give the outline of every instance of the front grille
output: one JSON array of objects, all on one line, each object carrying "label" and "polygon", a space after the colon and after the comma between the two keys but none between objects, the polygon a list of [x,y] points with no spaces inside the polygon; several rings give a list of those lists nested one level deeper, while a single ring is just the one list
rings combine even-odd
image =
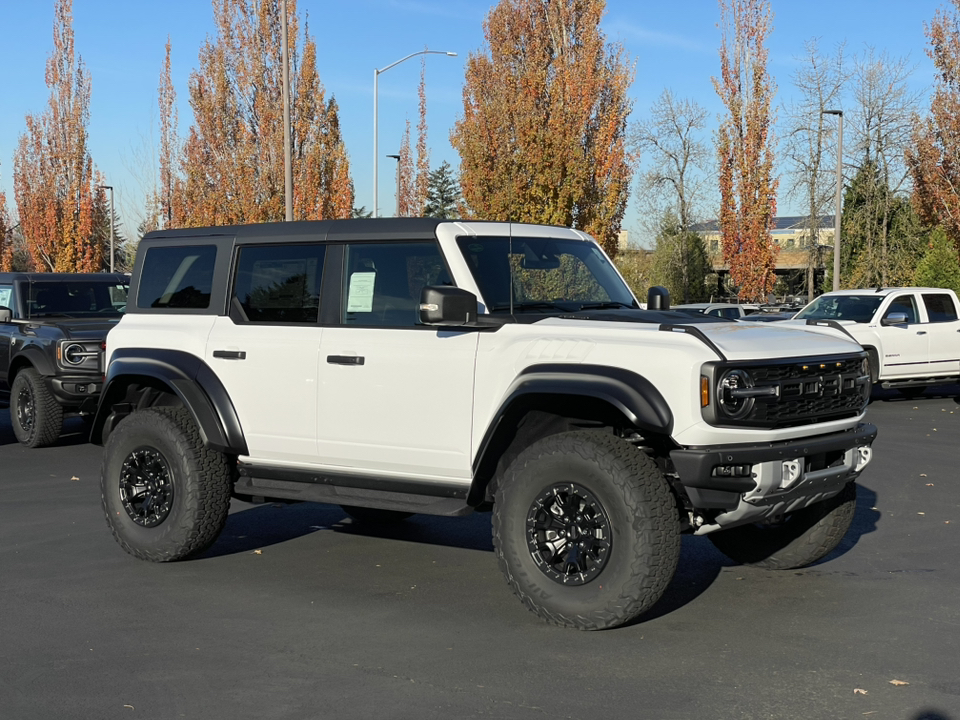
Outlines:
[{"label": "front grille", "polygon": [[[711,424],[720,426],[780,428],[816,423],[856,416],[862,413],[869,399],[870,389],[869,376],[863,373],[865,353],[813,359],[795,359],[773,362],[745,363],[710,363],[704,370],[714,390],[713,401],[703,410],[705,419]],[[738,375],[735,383],[723,382],[732,371]]]}]

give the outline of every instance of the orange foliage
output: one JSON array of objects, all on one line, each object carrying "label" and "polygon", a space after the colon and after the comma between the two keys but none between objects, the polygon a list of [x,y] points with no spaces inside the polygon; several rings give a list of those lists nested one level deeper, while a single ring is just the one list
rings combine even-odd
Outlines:
[{"label": "orange foliage", "polygon": [[82,62],[74,63],[74,39],[72,27],[72,0],[57,0],[55,5],[54,48],[46,67],[46,84],[51,90],[49,105],[41,116],[26,116],[26,133],[20,137],[14,160],[14,189],[22,230],[36,268],[41,271],[74,272],[93,272],[103,270],[103,237],[95,237],[95,185],[102,180],[94,175],[92,159],[86,146],[91,84]]},{"label": "orange foliage", "polygon": [[770,108],[775,86],[766,71],[767,52],[765,42],[772,28],[772,14],[767,0],[720,0],[722,38],[721,55],[721,79],[713,78],[716,91],[727,108],[729,114],[717,133],[717,146],[721,203],[719,219],[724,259],[729,264],[731,277],[741,300],[763,301],[776,280],[774,272],[778,249],[772,241],[771,232],[776,214],[777,179],[772,175],[773,159],[772,121]]},{"label": "orange foliage", "polygon": [[933,21],[925,30],[930,43],[927,53],[937,68],[938,76],[929,117],[914,120],[913,145],[905,154],[914,185],[913,203],[922,220],[929,225],[942,224],[956,247],[960,250],[960,0],[952,0],[953,8],[950,13],[942,9],[937,11]]},{"label": "orange foliage", "polygon": [[631,170],[625,143],[626,120],[632,105],[626,94],[634,76],[620,45],[608,44],[599,26],[605,7],[603,0],[564,0],[546,3],[536,0],[501,0],[484,21],[487,51],[469,55],[463,94],[464,113],[450,136],[461,157],[460,175],[464,204],[460,214],[484,219],[532,222],[579,227],[594,236],[612,256],[616,252],[617,238],[626,204]]},{"label": "orange foliage", "polygon": [[[279,3],[274,0],[213,0],[217,37],[201,48],[199,68],[190,75],[190,102],[195,117],[184,148],[183,174],[175,198],[183,204],[172,212],[178,223],[189,226],[281,221],[285,219],[284,180],[281,23]],[[298,24],[295,0],[288,0],[288,42],[291,71],[291,134],[294,186],[294,217],[299,220],[350,217],[353,205],[353,188],[334,99],[327,100],[316,69],[316,47],[313,39],[307,37],[302,58],[297,52]]]},{"label": "orange foliage", "polygon": [[11,232],[11,226],[6,204],[6,198],[4,193],[0,190],[0,272],[8,272],[12,270],[13,260],[13,246],[12,237],[8,238],[8,233]]}]

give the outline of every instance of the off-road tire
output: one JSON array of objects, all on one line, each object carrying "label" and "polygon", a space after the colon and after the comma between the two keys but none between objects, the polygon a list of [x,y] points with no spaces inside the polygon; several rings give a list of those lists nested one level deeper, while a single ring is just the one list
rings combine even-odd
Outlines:
[{"label": "off-road tire", "polygon": [[[640,450],[614,435],[596,431],[575,431],[550,436],[532,444],[510,464],[496,490],[492,526],[493,541],[499,566],[512,590],[533,613],[556,625],[586,630],[606,629],[627,623],[652,607],[663,594],[675,572],[680,550],[679,520],[673,493],[655,463]],[[567,585],[541,571],[530,544],[530,521],[539,500],[560,487],[575,487],[580,495],[596,500],[609,522],[610,546],[598,574],[582,584]]]},{"label": "off-road tire", "polygon": [[366,523],[387,524],[399,522],[411,517],[414,513],[394,510],[345,505],[341,505],[342,510],[359,522]]},{"label": "off-road tire", "polygon": [[14,435],[22,445],[32,448],[44,447],[53,444],[59,437],[62,429],[63,409],[47,388],[38,372],[33,368],[29,367],[20,371],[15,377],[11,387],[9,408]]},{"label": "off-road tire", "polygon": [[715,547],[732,560],[740,564],[768,569],[780,570],[800,568],[811,564],[827,555],[837,547],[852,524],[856,502],[856,484],[850,481],[836,496],[789,514],[782,522],[775,525],[751,524],[708,534]]},{"label": "off-road tire", "polygon": [[[156,562],[175,561],[197,555],[211,546],[225,525],[231,494],[231,467],[224,454],[205,447],[190,412],[183,408],[157,407],[134,412],[117,425],[105,444],[101,472],[101,499],[107,522],[116,540],[125,551],[141,559]],[[124,474],[129,478],[130,462],[145,455],[155,459],[154,468],[165,466],[164,486],[173,489],[165,499],[166,512],[161,517],[141,518],[139,524],[124,505],[124,492],[129,501],[132,485],[123,483]],[[149,516],[150,508],[141,504],[140,511]],[[156,523],[151,526],[143,526],[147,521]]]}]

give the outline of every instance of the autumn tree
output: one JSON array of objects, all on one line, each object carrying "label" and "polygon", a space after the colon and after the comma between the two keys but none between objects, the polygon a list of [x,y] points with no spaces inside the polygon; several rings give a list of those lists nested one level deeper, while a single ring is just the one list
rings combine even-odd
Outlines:
[{"label": "autumn tree", "polygon": [[671,91],[665,89],[651,108],[649,116],[635,124],[630,131],[630,142],[636,155],[643,158],[637,185],[636,195],[643,208],[642,217],[649,218],[651,227],[646,228],[654,237],[661,234],[663,217],[669,214],[682,232],[687,232],[699,218],[709,165],[709,149],[702,137],[706,130],[707,111],[694,100],[676,98]]},{"label": "autumn tree", "polygon": [[10,272],[13,268],[13,247],[12,228],[7,210],[6,197],[4,193],[0,190],[0,272]]},{"label": "autumn tree", "polygon": [[721,204],[719,218],[724,262],[729,263],[731,279],[741,299],[759,301],[773,288],[778,247],[772,243],[771,231],[776,215],[776,196],[778,181],[773,175],[773,149],[771,100],[775,92],[775,83],[765,70],[768,53],[765,43],[772,29],[772,13],[768,0],[720,0],[721,20],[721,77],[713,79],[715,88],[728,112],[716,135]]},{"label": "autumn tree", "polygon": [[165,55],[158,95],[160,135],[159,162],[159,185],[156,201],[159,227],[177,227],[173,212],[177,177],[176,173],[179,157],[178,122],[178,112],[176,106],[176,94],[172,79],[171,43],[169,35],[165,47]]},{"label": "autumn tree", "polygon": [[533,222],[577,227],[595,236],[612,256],[617,252],[617,239],[627,200],[631,170],[626,144],[626,123],[632,102],[626,95],[634,74],[621,46],[607,43],[600,26],[605,7],[603,0],[562,0],[547,3],[536,0],[500,0],[484,20],[485,48],[467,59],[462,114],[451,134],[451,142],[461,156],[460,177],[465,214],[489,220]]},{"label": "autumn tree", "polygon": [[426,202],[430,177],[429,162],[429,150],[427,140],[428,131],[427,122],[427,110],[425,76],[426,68],[426,58],[421,56],[421,73],[418,91],[419,104],[418,137],[417,144],[416,175],[414,191],[415,215],[421,215]]},{"label": "autumn tree", "polygon": [[41,115],[26,115],[26,132],[20,137],[14,160],[14,189],[21,226],[36,267],[40,271],[83,272],[100,271],[103,267],[102,237],[97,237],[94,231],[97,212],[104,212],[95,202],[96,186],[103,181],[96,176],[87,143],[91,86],[90,79],[81,60],[75,60],[72,21],[72,0],[56,0],[53,39],[54,49],[47,62],[45,80],[51,92],[48,107]]},{"label": "autumn tree", "polygon": [[849,74],[844,68],[843,45],[831,56],[822,54],[815,39],[807,42],[805,48],[806,52],[793,76],[797,99],[785,108],[787,126],[784,153],[789,169],[790,186],[787,194],[802,200],[807,211],[803,223],[807,261],[806,278],[808,300],[812,301],[815,289],[815,269],[823,263],[820,254],[819,236],[823,216],[832,214],[831,205],[835,197],[836,150],[839,144],[833,129],[837,124],[826,120],[824,111],[838,107],[844,83]]},{"label": "autumn tree", "polygon": [[913,182],[913,202],[922,220],[929,225],[940,224],[960,251],[960,0],[952,0],[951,10],[938,9],[931,24],[925,28],[929,43],[927,53],[933,61],[937,71],[937,79],[928,117],[913,116],[912,142],[907,151],[907,160]]},{"label": "autumn tree", "polygon": [[[200,67],[191,74],[189,91],[194,120],[185,143],[181,191],[174,194],[183,206],[173,205],[172,214],[180,224],[194,226],[282,220],[285,215],[280,4],[273,0],[213,0],[216,38],[207,40],[200,54]],[[298,50],[298,23],[295,0],[287,0],[288,45],[291,62],[291,136],[294,183],[294,216],[298,219],[349,218],[353,208],[353,188],[335,100],[327,99],[316,68],[316,43],[307,33],[302,56]]]},{"label": "autumn tree", "polygon": [[407,119],[404,135],[401,140],[397,170],[397,198],[396,202],[397,216],[402,217],[411,217],[420,215],[417,205],[416,190],[415,164],[410,141],[410,123]]},{"label": "autumn tree", "polygon": [[452,169],[447,161],[443,161],[440,167],[430,173],[429,178],[427,195],[423,215],[427,217],[433,217],[445,219],[454,219],[459,217],[457,210],[461,200],[459,183],[453,174]]}]

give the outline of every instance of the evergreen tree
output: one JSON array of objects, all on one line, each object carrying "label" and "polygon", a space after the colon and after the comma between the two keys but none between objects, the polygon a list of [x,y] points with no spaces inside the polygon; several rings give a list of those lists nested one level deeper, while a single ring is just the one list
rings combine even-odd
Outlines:
[{"label": "evergreen tree", "polygon": [[653,255],[653,284],[666,287],[672,299],[679,304],[709,300],[709,295],[705,281],[712,268],[702,238],[696,233],[682,230],[678,220],[674,215],[668,213],[663,219]]},{"label": "evergreen tree", "polygon": [[443,161],[439,168],[430,172],[425,205],[423,213],[425,217],[432,217],[444,219],[455,219],[459,217],[457,207],[461,200],[461,195],[458,181],[452,172],[452,168],[447,161]]},{"label": "evergreen tree", "polygon": [[949,288],[960,294],[960,258],[954,245],[947,236],[946,230],[942,227],[936,227],[929,236],[927,248],[917,267],[914,279],[914,285],[922,287]]}]

